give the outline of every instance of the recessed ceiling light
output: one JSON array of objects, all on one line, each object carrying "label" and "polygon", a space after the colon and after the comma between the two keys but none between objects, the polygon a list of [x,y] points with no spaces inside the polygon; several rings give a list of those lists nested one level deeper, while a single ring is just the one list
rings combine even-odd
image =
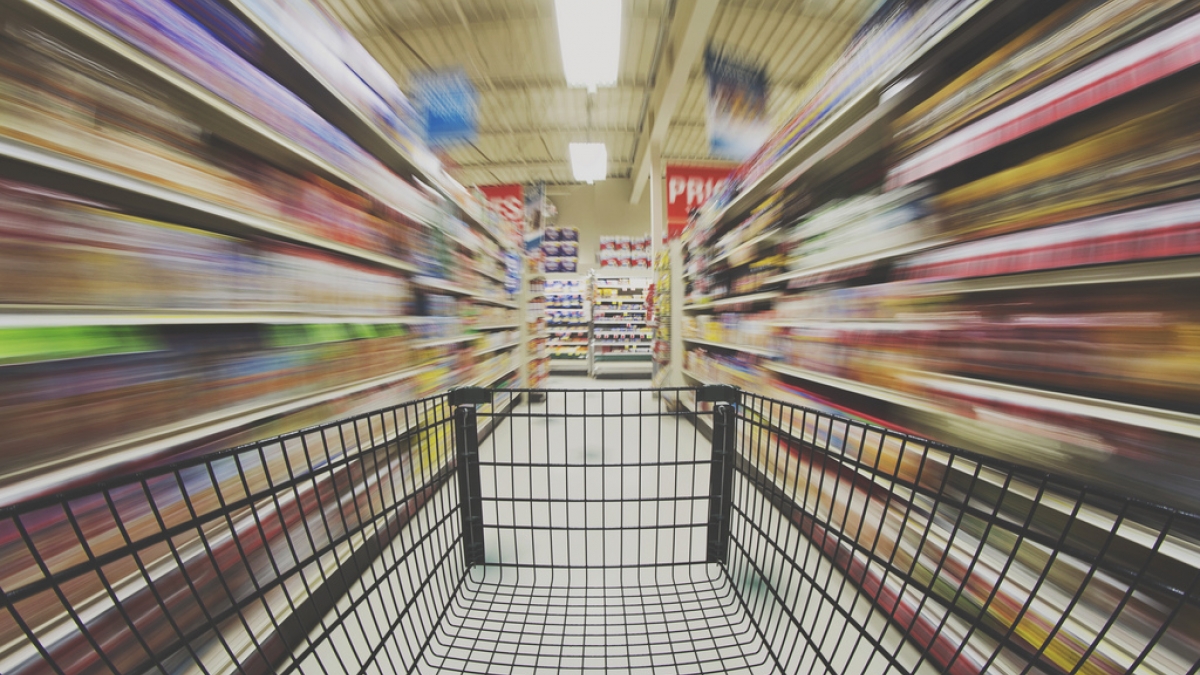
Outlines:
[{"label": "recessed ceiling light", "polygon": [[607,175],[607,150],[604,143],[569,143],[569,150],[574,178],[578,181],[592,182],[605,179]]},{"label": "recessed ceiling light", "polygon": [[555,0],[556,14],[563,65],[569,87],[585,87],[592,91],[601,86],[610,86],[616,84],[618,75],[621,37],[621,0]]}]

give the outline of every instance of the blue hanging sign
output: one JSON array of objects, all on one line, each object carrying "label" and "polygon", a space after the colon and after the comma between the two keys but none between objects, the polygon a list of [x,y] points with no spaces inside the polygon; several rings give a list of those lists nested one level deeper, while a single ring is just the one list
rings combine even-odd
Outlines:
[{"label": "blue hanging sign", "polygon": [[427,143],[432,147],[442,147],[474,141],[477,136],[478,92],[462,69],[457,70],[425,74],[417,77],[414,83],[414,97],[421,112],[424,123]]}]

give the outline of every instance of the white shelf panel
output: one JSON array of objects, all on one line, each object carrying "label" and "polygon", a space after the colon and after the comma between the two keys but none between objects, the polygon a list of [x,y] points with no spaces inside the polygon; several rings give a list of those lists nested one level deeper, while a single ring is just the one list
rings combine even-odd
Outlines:
[{"label": "white shelf panel", "polygon": [[[0,489],[0,505],[11,504],[54,490],[57,486],[73,484],[103,470],[144,462],[172,449],[236,430],[264,419],[280,416],[405,380],[433,370],[433,366],[423,366],[318,393],[265,404],[259,403],[233,407],[139,433],[61,458],[24,467],[7,477],[20,481]],[[20,476],[39,472],[36,478],[21,480]]]},{"label": "white shelf panel", "polygon": [[62,327],[77,326],[210,325],[239,324],[288,325],[300,324],[441,325],[458,321],[454,318],[407,316],[345,316],[281,312],[213,310],[149,310],[145,311],[116,308],[100,308],[85,306],[54,306],[0,305],[0,328]]},{"label": "white shelf panel", "polygon": [[513,341],[497,346],[483,349],[477,352],[477,355],[484,355],[514,348],[520,345],[520,341]]},{"label": "white shelf panel", "polygon": [[412,349],[420,349],[453,344],[473,341],[481,338],[482,336],[478,334],[463,335],[440,338],[434,338],[416,341],[411,346]]},{"label": "white shelf panel", "polygon": [[883,260],[912,254],[951,243],[954,239],[940,238],[920,241],[890,249],[874,252],[852,257],[822,265],[794,270],[768,278],[766,283],[770,284],[791,282],[800,279],[830,274]]},{"label": "white shelf panel", "polygon": [[731,344],[685,337],[682,340],[687,343],[709,346],[717,348],[741,352],[771,358],[779,358],[776,352],[764,349]]},{"label": "white shelf panel", "polygon": [[934,295],[1109,284],[1175,280],[1200,278],[1200,258],[1188,257],[1171,259],[1064,269],[989,277],[923,282],[901,282],[911,284],[907,290],[919,295]]},{"label": "white shelf panel", "polygon": [[759,302],[773,299],[783,295],[783,291],[769,291],[737,296],[725,297],[710,301],[701,301],[689,304],[686,304],[682,307],[683,311],[701,311],[705,309],[717,307],[738,305]]},{"label": "white shelf panel", "polygon": [[17,161],[77,182],[81,181],[102,193],[96,197],[105,201],[145,206],[173,222],[205,230],[240,236],[259,236],[301,244],[411,274],[418,272],[416,266],[385,255],[346,245],[296,230],[282,221],[244,212],[80,160],[11,139],[0,137],[0,158]]}]

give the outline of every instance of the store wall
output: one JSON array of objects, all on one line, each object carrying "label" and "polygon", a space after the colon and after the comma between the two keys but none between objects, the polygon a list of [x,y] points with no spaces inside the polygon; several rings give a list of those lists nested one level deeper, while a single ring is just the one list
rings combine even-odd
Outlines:
[{"label": "store wall", "polygon": [[600,269],[597,257],[600,236],[642,236],[650,234],[651,220],[651,210],[648,190],[644,192],[639,204],[630,204],[632,181],[627,179],[609,179],[590,185],[568,186],[552,186],[547,188],[548,197],[558,208],[558,225],[565,227],[576,227],[580,231],[579,254],[579,272],[586,273],[593,268]]}]

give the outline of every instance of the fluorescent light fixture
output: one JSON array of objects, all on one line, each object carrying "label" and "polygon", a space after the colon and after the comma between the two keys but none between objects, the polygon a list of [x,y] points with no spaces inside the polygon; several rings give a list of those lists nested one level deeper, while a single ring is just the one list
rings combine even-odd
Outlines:
[{"label": "fluorescent light fixture", "polygon": [[556,13],[562,58],[568,86],[575,87],[585,87],[594,92],[597,87],[616,85],[618,75],[621,35],[621,22],[622,0],[555,0]]},{"label": "fluorescent light fixture", "polygon": [[607,175],[607,151],[604,143],[569,143],[569,150],[574,178],[578,181],[592,182],[605,179]]}]

